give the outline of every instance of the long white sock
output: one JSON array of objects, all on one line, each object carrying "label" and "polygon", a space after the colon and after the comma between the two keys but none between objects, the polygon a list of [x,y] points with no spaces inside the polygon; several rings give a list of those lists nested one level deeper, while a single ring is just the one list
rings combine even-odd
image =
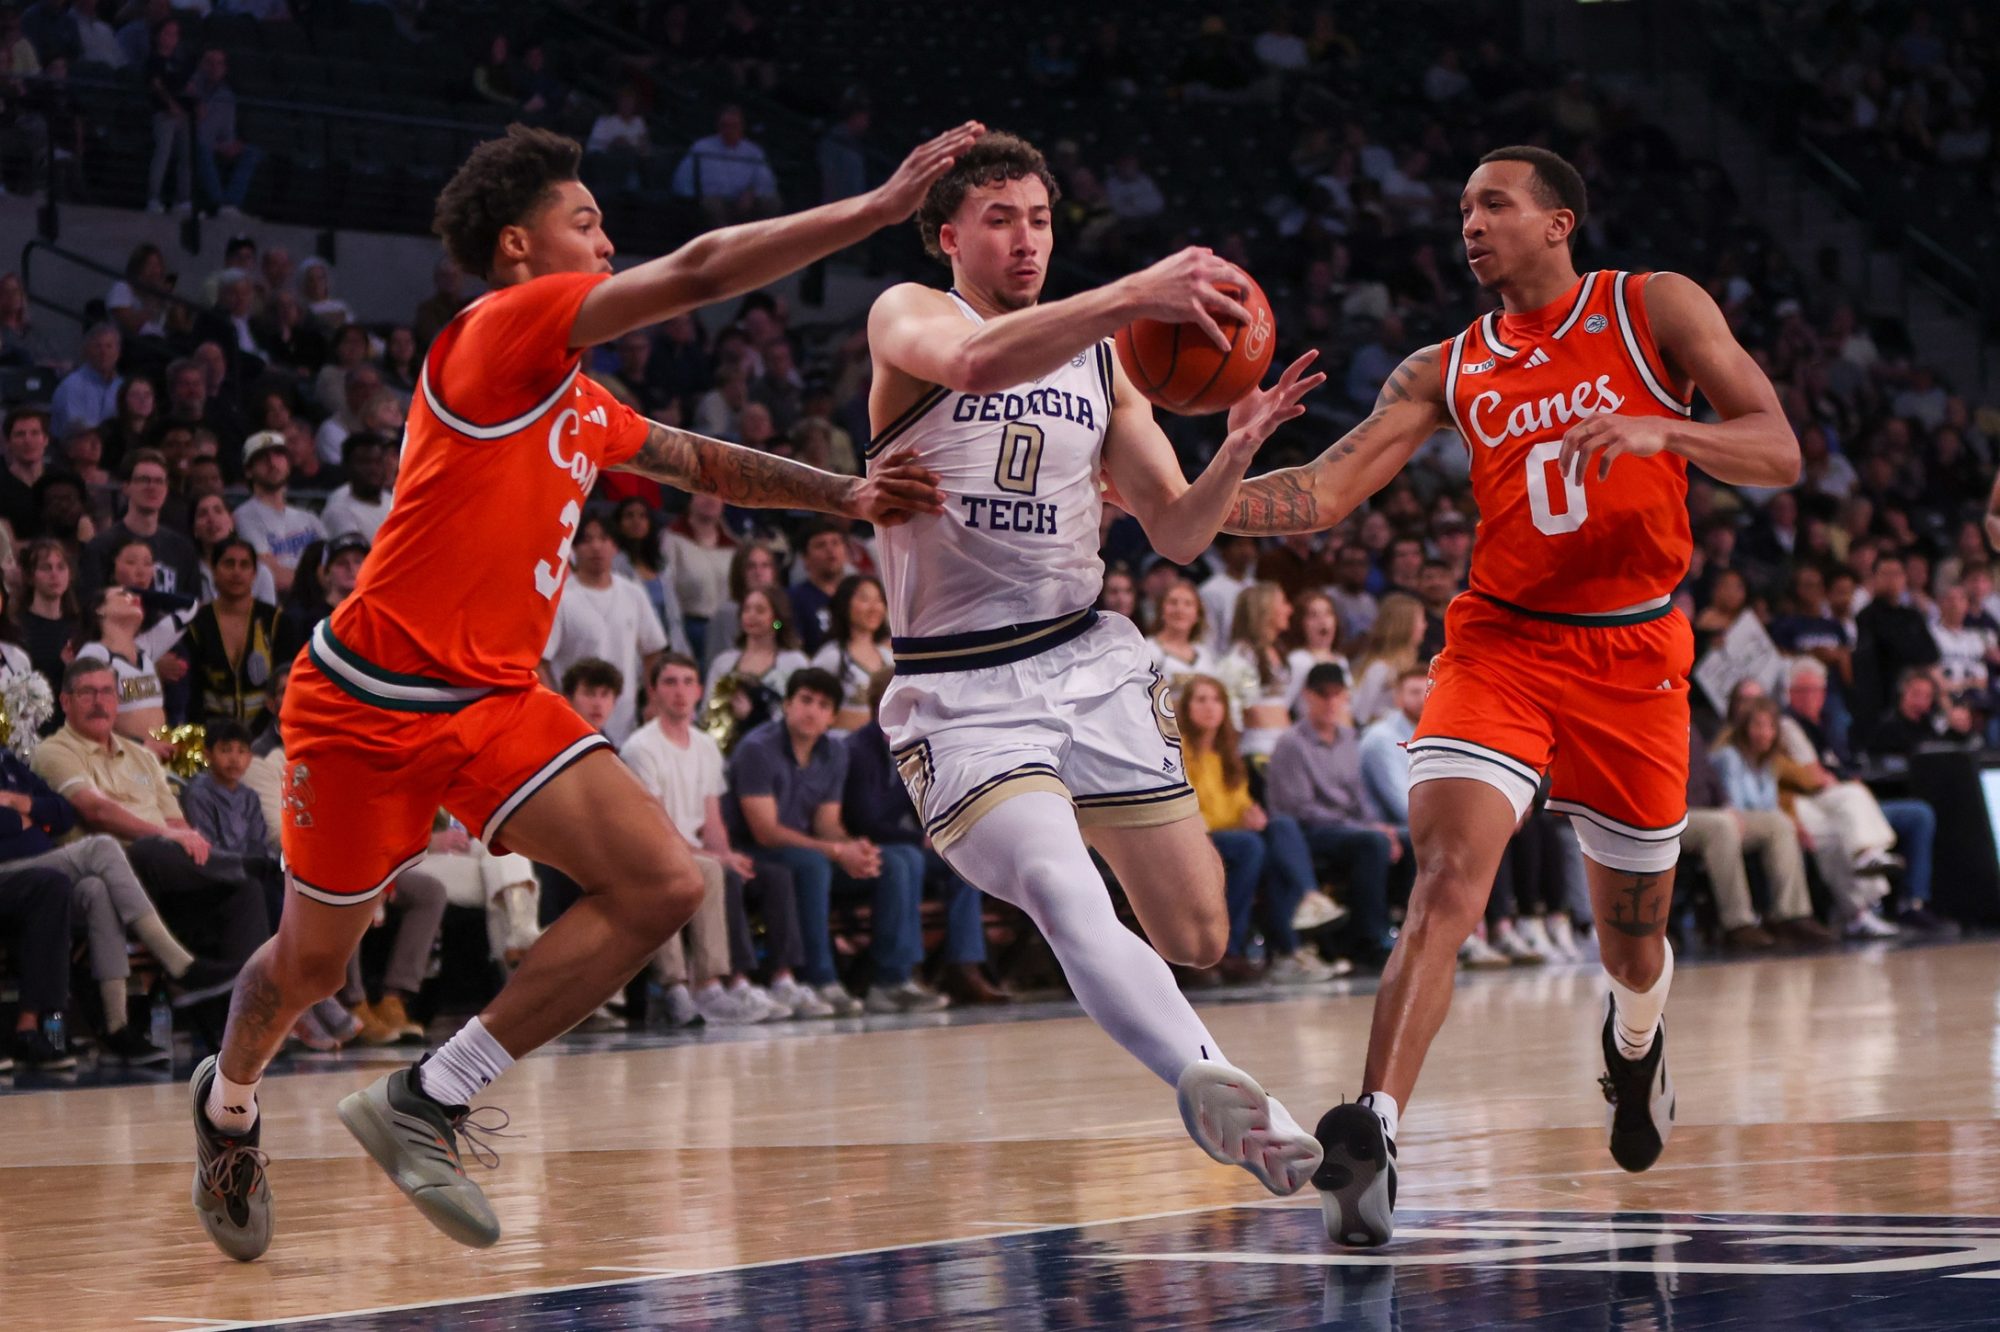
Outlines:
[{"label": "long white sock", "polygon": [[1631,990],[1612,977],[1607,978],[1615,1003],[1614,1039],[1622,1056],[1634,1060],[1644,1058],[1651,1050],[1668,995],[1674,970],[1674,956],[1671,944],[1663,941],[1664,961],[1660,975],[1650,989],[1642,993]]},{"label": "long white sock", "polygon": [[104,1010],[106,1035],[112,1034],[128,1025],[129,1015],[128,981],[124,978],[99,981],[100,993]]},{"label": "long white sock", "polygon": [[1385,1092],[1378,1091],[1365,1094],[1359,1098],[1359,1103],[1373,1111],[1382,1123],[1385,1137],[1392,1143],[1396,1140],[1399,1126],[1399,1109],[1397,1101]]},{"label": "long white sock", "polygon": [[464,1106],[511,1067],[516,1060],[486,1031],[479,1017],[475,1017],[423,1063],[420,1073],[421,1088],[426,1095],[446,1106]]},{"label": "long white sock", "polygon": [[255,1094],[260,1080],[247,1083],[235,1083],[222,1074],[218,1066],[205,1107],[206,1117],[215,1128],[225,1134],[236,1136],[246,1133],[256,1122],[259,1112]]},{"label": "long white sock", "polygon": [[1105,884],[1092,863],[1068,801],[1051,792],[1031,792],[1009,798],[986,814],[946,854],[946,859],[969,883],[1026,911],[1048,941],[1081,1005],[1105,1032],[1172,1087],[1189,1064],[1200,1059],[1223,1060],[1219,1047],[1180,991],[1161,956],[1118,920]]},{"label": "long white sock", "polygon": [[186,972],[194,959],[193,955],[178,941],[157,913],[149,913],[129,922],[128,932],[148,949],[170,976],[177,978]]}]

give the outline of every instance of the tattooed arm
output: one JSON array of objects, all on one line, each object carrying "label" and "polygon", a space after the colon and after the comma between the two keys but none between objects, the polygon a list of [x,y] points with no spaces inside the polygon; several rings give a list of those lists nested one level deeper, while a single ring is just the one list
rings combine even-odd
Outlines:
[{"label": "tattooed arm", "polygon": [[1372,413],[1311,463],[1265,474],[1239,483],[1231,517],[1224,523],[1225,532],[1261,536],[1328,529],[1389,482],[1428,437],[1449,423],[1438,368],[1439,348],[1431,345],[1408,356],[1383,385]]},{"label": "tattooed arm", "polygon": [[714,495],[738,506],[813,510],[865,520],[880,525],[894,525],[919,514],[941,512],[942,500],[933,472],[905,461],[878,468],[867,478],[835,475],[776,456],[650,421],[649,436],[639,453],[613,470],[630,471],[690,492]]}]

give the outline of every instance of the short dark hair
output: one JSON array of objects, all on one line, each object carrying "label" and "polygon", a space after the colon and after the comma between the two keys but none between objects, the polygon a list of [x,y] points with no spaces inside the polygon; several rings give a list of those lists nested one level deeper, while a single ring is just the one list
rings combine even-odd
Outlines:
[{"label": "short dark hair", "polygon": [[342,460],[343,466],[350,464],[356,451],[363,448],[373,447],[388,450],[391,442],[381,433],[370,431],[356,431],[349,434],[342,442]]},{"label": "short dark hair", "polygon": [[164,454],[156,448],[139,448],[126,455],[122,469],[123,479],[129,482],[138,466],[145,463],[157,465],[171,477],[171,469]]},{"label": "short dark hair", "polygon": [[934,258],[949,262],[938,241],[941,227],[953,219],[970,190],[1033,176],[1044,184],[1051,206],[1061,198],[1060,188],[1041,151],[1025,139],[1007,132],[989,131],[973,144],[943,176],[933,183],[918,210],[917,221],[924,248]]},{"label": "short dark hair", "polygon": [[203,747],[211,752],[225,744],[234,743],[249,746],[251,737],[243,723],[233,718],[224,717],[212,719],[206,723]]},{"label": "short dark hair", "polygon": [[801,692],[813,692],[823,697],[835,708],[839,707],[843,697],[843,690],[839,680],[830,672],[821,668],[808,666],[793,672],[787,679],[784,698],[788,702]]},{"label": "short dark hair", "polygon": [[78,657],[70,662],[64,671],[61,692],[74,694],[78,682],[84,677],[100,673],[116,674],[109,659],[94,657]]},{"label": "short dark hair", "polygon": [[244,551],[254,566],[258,564],[260,558],[254,545],[239,535],[233,533],[218,541],[208,555],[208,562],[211,568],[215,567],[226,553],[238,549]]},{"label": "short dark hair", "polygon": [[516,123],[508,126],[504,136],[479,144],[439,194],[432,229],[443,241],[448,254],[465,271],[484,279],[491,276],[494,254],[501,232],[508,226],[521,225],[543,205],[556,185],[578,179],[583,147],[575,140],[557,133]]},{"label": "short dark hair", "polygon": [[579,660],[564,671],[560,681],[561,691],[566,699],[573,699],[581,687],[608,688],[611,692],[623,694],[624,680],[622,673],[615,665],[598,658],[587,657]]},{"label": "short dark hair", "polygon": [[1307,675],[1304,686],[1307,692],[1318,693],[1337,690],[1344,691],[1349,687],[1348,673],[1344,667],[1334,662],[1323,662],[1313,666]]},{"label": "short dark hair", "polygon": [[601,512],[589,512],[582,517],[572,536],[572,545],[583,542],[588,529],[595,527],[602,538],[616,542],[616,538],[610,520]]},{"label": "short dark hair", "polygon": [[800,550],[810,545],[815,538],[829,534],[838,535],[845,541],[851,530],[846,520],[830,516],[821,516],[813,519],[805,526],[800,541]]},{"label": "short dark hair", "polygon": [[34,419],[40,421],[45,432],[49,432],[51,415],[49,408],[40,404],[26,404],[9,410],[4,419],[4,426],[0,426],[0,433],[9,436],[17,423],[26,419]]},{"label": "short dark hair", "polygon": [[652,666],[648,679],[649,687],[656,686],[662,672],[669,667],[677,667],[693,671],[699,683],[701,672],[700,667],[696,660],[687,654],[675,651],[668,651],[661,654]]},{"label": "short dark hair", "polygon": [[1490,151],[1480,159],[1481,164],[1511,161],[1523,162],[1532,166],[1536,200],[1545,208],[1562,208],[1572,212],[1575,220],[1567,241],[1571,252],[1575,250],[1580,232],[1588,214],[1587,192],[1584,180],[1574,166],[1558,153],[1545,148],[1527,145],[1512,145]]}]

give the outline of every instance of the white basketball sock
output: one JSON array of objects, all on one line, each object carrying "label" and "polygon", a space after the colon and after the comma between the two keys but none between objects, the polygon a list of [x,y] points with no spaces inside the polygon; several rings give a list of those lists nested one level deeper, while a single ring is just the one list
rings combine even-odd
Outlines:
[{"label": "white basketball sock", "polygon": [[260,1080],[247,1083],[235,1083],[223,1075],[218,1065],[205,1106],[205,1115],[211,1125],[224,1134],[238,1136],[248,1132],[257,1120],[259,1111],[256,1099],[256,1091]]},{"label": "white basketball sock", "polygon": [[987,812],[944,856],[969,883],[1026,911],[1051,945],[1078,1000],[1097,1025],[1171,1087],[1189,1064],[1199,1059],[1224,1060],[1218,1046],[1174,982],[1168,966],[1157,952],[1119,921],[1104,882],[1092,862],[1069,803],[1056,793],[1037,791],[1014,796]]},{"label": "white basketball sock", "polygon": [[466,1105],[514,1064],[515,1060],[487,1031],[476,1016],[424,1062],[419,1072],[421,1091],[444,1106]]},{"label": "white basketball sock", "polygon": [[1634,991],[1607,975],[1607,980],[1615,1001],[1614,1039],[1622,1056],[1632,1060],[1642,1059],[1650,1052],[1668,995],[1674,970],[1674,956],[1671,944],[1663,941],[1664,960],[1661,972],[1654,984],[1644,993]]},{"label": "white basketball sock", "polygon": [[1399,1125],[1399,1107],[1396,1099],[1384,1092],[1378,1091],[1364,1094],[1359,1099],[1359,1104],[1372,1110],[1382,1123],[1384,1135],[1392,1144],[1396,1141]]}]

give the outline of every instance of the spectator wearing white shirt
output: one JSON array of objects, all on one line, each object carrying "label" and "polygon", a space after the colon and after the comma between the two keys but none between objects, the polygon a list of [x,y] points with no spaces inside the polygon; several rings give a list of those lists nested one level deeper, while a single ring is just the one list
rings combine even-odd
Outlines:
[{"label": "spectator wearing white shirt", "polygon": [[718,113],[716,133],[695,141],[675,171],[671,187],[677,196],[696,199],[715,223],[723,224],[776,213],[780,205],[777,184],[763,149],[745,136],[744,116],[740,108],[729,104]]},{"label": "spectator wearing white shirt", "polygon": [[1234,622],[1235,605],[1242,592],[1255,582],[1255,568],[1259,552],[1256,538],[1225,534],[1218,538],[1213,550],[1222,567],[1221,572],[1213,574],[1198,588],[1208,628],[1207,644],[1217,653],[1227,652],[1229,628]]},{"label": "spectator wearing white shirt", "polygon": [[301,554],[311,542],[326,539],[326,530],[317,515],[289,507],[286,494],[290,473],[290,462],[284,435],[275,431],[261,431],[249,436],[244,445],[244,467],[251,486],[251,496],[232,513],[237,532],[257,550],[263,565],[270,569],[279,595],[289,592]]},{"label": "spectator wearing white shirt", "polygon": [[663,557],[673,580],[673,590],[680,605],[693,653],[698,659],[706,655],[706,632],[711,619],[730,596],[729,575],[739,545],[722,521],[725,506],[721,498],[711,495],[694,495],[686,512],[669,525],[663,537]]},{"label": "spectator wearing white shirt", "polygon": [[1220,667],[1220,654],[1211,646],[1206,608],[1193,583],[1181,578],[1170,585],[1161,597],[1146,645],[1154,666],[1171,687],[1178,691],[1183,681],[1194,675],[1214,676]]},{"label": "spectator wearing white shirt", "polygon": [[623,87],[616,93],[615,110],[599,116],[593,124],[586,145],[586,153],[599,154],[620,150],[643,157],[651,154],[650,132],[645,119],[638,114],[638,94],[632,87]]},{"label": "spectator wearing white shirt", "polygon": [[[177,604],[148,628],[142,629],[147,613],[139,593],[117,583],[104,589],[86,613],[81,635],[87,640],[76,651],[77,660],[94,659],[105,661],[117,678],[118,702],[115,730],[165,758],[172,754],[171,746],[151,737],[153,731],[167,723],[162,680],[177,681],[186,675],[187,662],[168,653],[178,643],[199,608],[191,599],[165,598]],[[136,539],[125,548],[144,561],[143,577],[150,578],[150,551]]]},{"label": "spectator wearing white shirt", "polygon": [[1991,669],[2000,663],[2000,639],[1991,628],[1967,622],[1972,605],[1963,584],[1947,588],[1938,594],[1930,630],[1939,652],[1939,667],[1948,693],[1954,696],[1971,690],[1984,698],[1988,690]]},{"label": "spectator wearing white shirt", "polygon": [[54,393],[52,404],[52,430],[56,438],[65,440],[79,430],[96,427],[117,413],[119,390],[124,381],[116,371],[123,343],[118,330],[108,322],[94,325],[85,336],[81,351],[81,364],[61,380]]},{"label": "spectator wearing white shirt", "polygon": [[315,447],[322,461],[329,465],[339,464],[342,457],[342,445],[349,434],[368,428],[367,417],[371,405],[384,388],[381,370],[371,362],[363,362],[349,367],[344,376],[343,401],[340,410],[326,419],[315,434]]},{"label": "spectator wearing white shirt", "polygon": [[329,496],[320,516],[329,537],[356,533],[372,544],[392,505],[393,493],[388,487],[392,446],[387,439],[368,430],[350,434],[343,443],[342,467],[349,480]]},{"label": "spectator wearing white shirt", "polygon": [[668,637],[643,589],[635,581],[615,575],[612,568],[618,550],[603,519],[594,515],[583,518],[571,546],[572,574],[558,604],[544,656],[544,672],[552,686],[572,664],[589,657],[606,661],[618,670],[623,682],[615,707],[601,728],[614,744],[622,744],[637,724],[639,682],[648,676],[654,658],[669,647]]}]

